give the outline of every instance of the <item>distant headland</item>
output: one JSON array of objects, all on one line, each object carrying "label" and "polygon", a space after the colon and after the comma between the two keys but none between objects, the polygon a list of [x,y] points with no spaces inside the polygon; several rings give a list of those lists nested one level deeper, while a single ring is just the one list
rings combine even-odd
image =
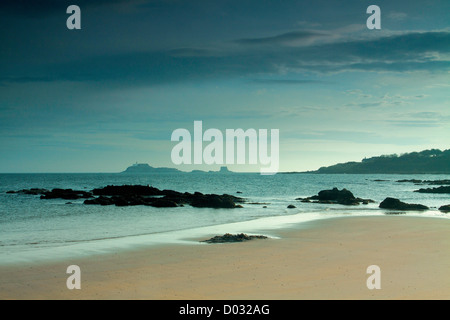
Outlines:
[{"label": "distant headland", "polygon": [[[322,167],[315,171],[297,172],[279,172],[282,174],[296,174],[305,173],[328,174],[450,174],[450,149],[442,151],[438,149],[431,149],[418,152],[412,152],[399,155],[395,154],[377,156],[369,158],[365,158],[359,162],[352,162],[340,163],[326,167]],[[181,171],[177,169],[164,167],[153,167],[145,163],[136,163],[126,169],[123,173],[147,174],[150,173],[208,173],[223,174],[236,173],[229,170],[226,166],[222,166],[218,171],[213,171],[193,170],[190,172]]]},{"label": "distant headland", "polygon": [[[130,166],[124,171],[121,173],[134,174],[139,174],[160,173],[186,173],[184,172],[174,168],[162,167],[153,167],[146,163],[136,163],[131,166]],[[222,166],[219,171],[211,171],[193,170],[192,173],[232,173],[234,172],[228,170],[227,166]]]},{"label": "distant headland", "polygon": [[437,149],[431,149],[418,152],[407,153],[400,155],[395,154],[378,156],[364,159],[360,162],[353,162],[341,163],[326,167],[322,167],[315,171],[310,171],[306,173],[333,174],[419,174],[450,174],[450,149],[442,151]]}]

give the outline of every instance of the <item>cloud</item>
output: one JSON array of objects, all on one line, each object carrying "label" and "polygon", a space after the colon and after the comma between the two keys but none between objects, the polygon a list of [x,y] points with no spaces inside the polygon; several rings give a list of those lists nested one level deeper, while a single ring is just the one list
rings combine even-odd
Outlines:
[{"label": "cloud", "polygon": [[401,21],[405,20],[408,16],[406,13],[402,12],[390,11],[387,15],[388,18],[392,20]]},{"label": "cloud", "polygon": [[408,116],[414,118],[425,119],[423,118],[432,119],[441,119],[442,117],[441,113],[437,112],[426,111],[424,112],[409,113]]},{"label": "cloud", "polygon": [[424,128],[439,127],[440,123],[436,121],[432,120],[386,120],[386,122],[399,127],[415,127]]},{"label": "cloud", "polygon": [[[132,52],[120,54],[108,54],[89,57],[67,63],[53,63],[34,65],[20,64],[21,74],[17,74],[17,69],[11,61],[0,62],[0,67],[3,71],[0,82],[33,80],[60,81],[108,81],[126,84],[159,84],[197,80],[207,80],[221,78],[269,76],[291,73],[311,72],[316,73],[332,73],[348,71],[396,72],[400,73],[417,71],[436,72],[448,72],[450,68],[450,60],[437,59],[429,53],[439,53],[442,57],[450,56],[450,32],[442,31],[438,32],[417,32],[374,39],[351,41],[344,41],[303,47],[275,46],[262,50],[250,44],[261,43],[275,43],[289,39],[308,37],[317,33],[287,33],[272,37],[237,40],[244,45],[234,51],[230,47],[219,55],[211,54],[216,48],[187,48],[142,52]],[[270,83],[299,84],[305,81],[287,80],[269,80]]]},{"label": "cloud", "polygon": [[313,22],[302,20],[301,21],[297,21],[296,24],[296,25],[304,27],[306,26],[307,27],[320,27],[321,25],[322,24],[317,22]]},{"label": "cloud", "polygon": [[410,96],[400,95],[398,94],[394,95],[386,94],[382,96],[375,100],[373,100],[373,97],[369,95],[363,94],[361,90],[349,90],[348,93],[354,95],[355,95],[359,98],[366,98],[371,99],[371,101],[363,100],[367,102],[352,102],[345,105],[347,107],[354,107],[354,106],[363,108],[378,107],[393,107],[411,104],[412,101],[416,101],[428,97],[428,95],[422,94],[414,95]]},{"label": "cloud", "polygon": [[441,32],[430,32],[418,33],[418,32],[366,40],[346,41],[318,46],[309,47],[298,51],[298,54],[305,59],[307,63],[302,64],[303,69],[314,63],[311,67],[315,68],[322,64],[322,71],[351,70],[371,70],[404,71],[410,69],[416,69],[420,65],[434,67],[433,64],[437,67],[448,66],[448,61],[437,61],[428,53],[432,52],[445,53],[450,53],[450,32],[443,31]]},{"label": "cloud", "polygon": [[169,50],[168,53],[169,54],[175,57],[199,57],[218,56],[222,54],[216,50],[207,49],[201,48],[176,48],[178,49]]},{"label": "cloud", "polygon": [[379,107],[383,105],[382,101],[377,101],[375,102],[357,103],[351,103],[344,105],[347,107],[352,107],[354,106],[362,108]]},{"label": "cloud", "polygon": [[303,79],[256,79],[252,80],[252,82],[260,84],[264,84],[285,85],[292,85],[311,84],[330,84],[331,82],[319,80]]},{"label": "cloud", "polygon": [[301,30],[299,31],[294,31],[274,36],[257,38],[248,38],[235,40],[235,43],[243,45],[278,45],[287,44],[300,41],[309,41],[321,37],[328,36],[329,34],[322,32],[310,30]]}]

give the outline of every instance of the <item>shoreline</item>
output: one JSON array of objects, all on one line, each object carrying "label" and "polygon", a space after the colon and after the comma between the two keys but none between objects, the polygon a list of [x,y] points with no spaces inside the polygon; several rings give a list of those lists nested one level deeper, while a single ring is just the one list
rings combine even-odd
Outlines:
[{"label": "shoreline", "polygon": [[[130,251],[141,250],[147,248],[154,248],[169,245],[200,245],[199,240],[227,233],[236,234],[244,233],[250,235],[263,235],[273,239],[279,239],[278,231],[293,227],[297,230],[304,229],[311,224],[322,220],[361,217],[376,217],[387,216],[379,210],[370,213],[364,210],[349,212],[345,208],[338,211],[326,212],[303,212],[284,215],[260,217],[249,220],[231,222],[198,227],[144,234],[122,236],[109,238],[88,240],[48,247],[30,248],[22,251],[0,255],[0,267],[49,264],[56,263],[70,259],[78,259],[99,257],[114,253],[121,254]],[[437,215],[415,214],[411,212],[402,216],[426,218],[450,219],[448,215]]]},{"label": "shoreline", "polygon": [[[213,244],[163,244],[53,262],[8,266],[0,266],[0,299],[200,299],[426,299],[450,299],[450,253],[448,246],[450,239],[450,221],[446,219],[431,219],[427,217],[395,216],[350,216],[323,219],[288,225],[281,229],[267,229],[279,239],[254,240],[241,243]],[[66,267],[73,264],[81,266],[81,290],[68,290],[66,286]],[[366,285],[367,276],[366,269],[369,265],[379,265],[381,269],[381,290],[369,290]]]},{"label": "shoreline", "polygon": [[327,219],[333,219],[349,215],[356,216],[378,216],[382,213],[375,214],[373,213],[369,214],[365,211],[359,211],[348,214],[343,210],[340,212],[326,213],[322,212],[320,213],[314,212],[262,217],[255,218],[250,220],[238,221],[199,227],[158,232],[154,233],[88,240],[62,245],[55,247],[42,247],[35,250],[29,249],[15,253],[11,255],[6,255],[6,260],[1,262],[0,266],[29,265],[34,265],[54,263],[71,258],[79,259],[105,255],[117,252],[124,253],[142,248],[155,247],[167,245],[200,245],[197,240],[209,236],[222,235],[226,233],[240,233],[255,234],[259,232],[265,232],[265,235],[271,238],[277,238],[277,230],[288,228],[293,224],[298,228],[303,228],[307,223]]}]

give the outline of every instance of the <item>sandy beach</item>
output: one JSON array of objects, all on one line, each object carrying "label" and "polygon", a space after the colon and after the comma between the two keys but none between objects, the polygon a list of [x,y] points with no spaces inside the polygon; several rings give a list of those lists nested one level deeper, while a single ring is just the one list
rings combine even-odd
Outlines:
[{"label": "sandy beach", "polygon": [[[138,250],[59,262],[21,266],[0,266],[0,299],[226,299],[450,299],[450,220],[445,219],[399,216],[371,216],[338,218],[316,221],[286,229],[273,231],[280,239],[252,240],[244,243],[154,246]],[[81,268],[81,290],[68,290],[66,286],[66,267],[75,264]],[[366,283],[368,276],[366,270],[369,265],[378,265],[381,271],[381,289],[368,290]]]}]

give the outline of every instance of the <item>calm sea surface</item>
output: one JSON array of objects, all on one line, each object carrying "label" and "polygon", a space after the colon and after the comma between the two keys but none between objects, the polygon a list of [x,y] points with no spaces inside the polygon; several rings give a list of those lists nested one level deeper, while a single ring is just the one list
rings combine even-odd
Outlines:
[{"label": "calm sea surface", "polygon": [[[437,180],[450,179],[449,175],[327,175],[305,174],[279,174],[272,176],[263,176],[259,174],[224,174],[172,173],[139,175],[117,174],[0,174],[0,264],[30,262],[112,252],[144,245],[166,243],[182,243],[193,238],[229,232],[255,233],[259,230],[268,230],[285,226],[290,223],[303,222],[332,217],[354,215],[383,215],[385,211],[378,208],[379,203],[387,197],[394,197],[409,203],[420,203],[428,206],[432,209],[424,213],[412,212],[407,214],[449,219],[450,216],[436,210],[442,205],[450,204],[450,194],[421,194],[412,191],[424,187],[434,187],[395,182],[401,179]],[[6,191],[36,188],[69,188],[87,191],[108,185],[120,185],[124,184],[150,185],[162,189],[170,189],[182,192],[226,193],[243,197],[253,204],[245,204],[243,209],[217,209],[184,207],[174,208],[157,208],[146,206],[125,207],[84,205],[82,200],[69,201],[63,200],[42,200],[36,195],[6,194]],[[374,199],[377,203],[368,205],[348,206],[301,203],[295,198],[316,195],[321,189],[348,188],[357,197]],[[294,204],[297,208],[287,209],[288,204]],[[373,181],[379,179],[388,181]]]}]

